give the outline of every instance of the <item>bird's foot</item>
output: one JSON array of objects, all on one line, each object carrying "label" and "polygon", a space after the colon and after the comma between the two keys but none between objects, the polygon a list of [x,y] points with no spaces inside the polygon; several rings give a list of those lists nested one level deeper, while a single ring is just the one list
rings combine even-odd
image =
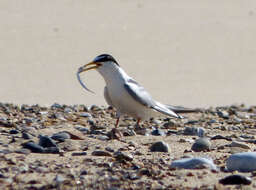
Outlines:
[{"label": "bird's foot", "polygon": [[108,133],[108,137],[111,139],[115,139],[120,140],[123,136],[123,135],[119,129],[115,128],[114,128],[109,132]]}]

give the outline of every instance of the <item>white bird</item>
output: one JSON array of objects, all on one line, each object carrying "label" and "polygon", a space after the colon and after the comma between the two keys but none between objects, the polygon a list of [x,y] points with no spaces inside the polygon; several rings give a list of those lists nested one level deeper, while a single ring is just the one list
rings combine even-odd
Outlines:
[{"label": "white bird", "polygon": [[[111,55],[103,54],[98,56],[91,62],[79,68],[77,75],[79,80],[79,81],[86,90],[90,91],[81,81],[79,77],[79,73],[93,69],[95,69],[101,74],[105,81],[106,85],[104,89],[104,95],[106,102],[117,110],[117,119],[115,127],[117,127],[119,122],[120,117],[125,114],[133,117],[137,119],[137,125],[142,120],[146,120],[153,117],[160,115],[165,115],[176,118],[183,118],[175,113],[171,108],[176,108],[171,106],[163,104],[157,101],[155,101],[147,91],[133,79],[128,75],[125,72]],[[182,107],[176,107],[181,109],[182,112]]]}]

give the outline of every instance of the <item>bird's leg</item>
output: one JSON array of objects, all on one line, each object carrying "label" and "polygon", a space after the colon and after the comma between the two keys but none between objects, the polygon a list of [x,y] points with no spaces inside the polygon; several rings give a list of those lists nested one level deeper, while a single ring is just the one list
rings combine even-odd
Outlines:
[{"label": "bird's leg", "polygon": [[136,125],[139,126],[139,124],[141,120],[142,119],[138,118]]},{"label": "bird's leg", "polygon": [[121,132],[119,131],[118,126],[120,118],[120,116],[118,116],[116,122],[115,127],[110,131],[109,136],[111,139],[115,139],[120,140],[121,137],[123,136]]},{"label": "bird's leg", "polygon": [[118,126],[120,117],[118,117],[116,121],[115,128],[119,127]]}]

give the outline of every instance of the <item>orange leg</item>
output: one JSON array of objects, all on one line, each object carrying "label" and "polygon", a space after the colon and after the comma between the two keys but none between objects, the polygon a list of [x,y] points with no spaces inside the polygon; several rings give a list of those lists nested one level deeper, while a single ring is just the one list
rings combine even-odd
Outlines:
[{"label": "orange leg", "polygon": [[119,116],[116,121],[115,128],[117,128],[119,123]]},{"label": "orange leg", "polygon": [[137,125],[139,126],[139,124],[141,120],[139,117],[136,124]]}]

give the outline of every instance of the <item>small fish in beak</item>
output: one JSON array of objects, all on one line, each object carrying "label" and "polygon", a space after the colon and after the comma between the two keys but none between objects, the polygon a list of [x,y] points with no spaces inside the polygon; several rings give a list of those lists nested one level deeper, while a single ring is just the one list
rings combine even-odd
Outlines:
[{"label": "small fish in beak", "polygon": [[[79,68],[77,72],[77,78],[82,87],[86,90],[92,93],[94,93],[92,90],[88,89],[82,81],[80,77],[80,73],[84,72],[89,70],[98,68],[101,64],[96,62],[92,62],[90,63],[89,63]],[[91,66],[93,67],[90,67]]]}]

